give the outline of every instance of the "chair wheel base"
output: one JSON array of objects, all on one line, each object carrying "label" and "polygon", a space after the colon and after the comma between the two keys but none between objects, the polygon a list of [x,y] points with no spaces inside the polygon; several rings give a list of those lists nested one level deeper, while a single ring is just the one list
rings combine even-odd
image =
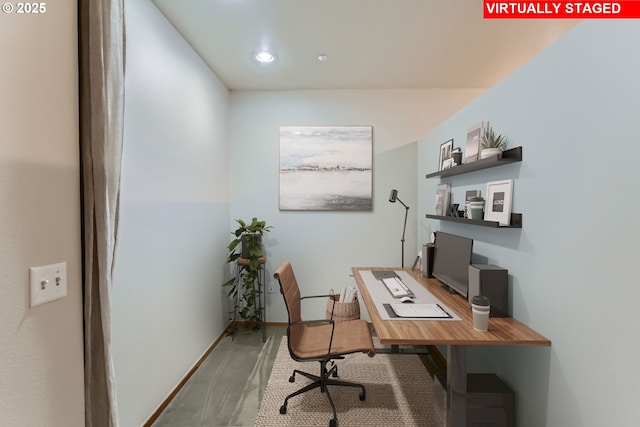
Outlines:
[{"label": "chair wheel base", "polygon": [[337,427],[337,420],[335,419],[331,419],[329,423],[329,427]]},{"label": "chair wheel base", "polygon": [[287,410],[287,408],[284,404],[283,406],[281,406],[279,411],[281,415],[282,414],[286,414]]}]

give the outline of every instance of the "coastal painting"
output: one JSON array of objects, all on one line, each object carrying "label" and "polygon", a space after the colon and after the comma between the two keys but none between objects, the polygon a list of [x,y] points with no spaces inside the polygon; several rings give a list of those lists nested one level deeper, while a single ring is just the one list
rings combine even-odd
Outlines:
[{"label": "coastal painting", "polygon": [[287,126],[280,128],[279,210],[313,210],[372,211],[372,126]]}]

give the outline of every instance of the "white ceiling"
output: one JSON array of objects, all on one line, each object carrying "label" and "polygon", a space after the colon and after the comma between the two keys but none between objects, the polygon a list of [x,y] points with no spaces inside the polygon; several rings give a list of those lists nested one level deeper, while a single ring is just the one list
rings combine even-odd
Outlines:
[{"label": "white ceiling", "polygon": [[[155,4],[230,90],[354,89],[397,88],[489,88],[554,41],[580,21],[573,20],[484,20],[482,13],[483,0],[152,0]],[[259,64],[252,59],[255,52],[263,48],[272,49],[278,59],[269,65]],[[317,54],[326,54],[330,58],[325,62],[317,61]]]}]

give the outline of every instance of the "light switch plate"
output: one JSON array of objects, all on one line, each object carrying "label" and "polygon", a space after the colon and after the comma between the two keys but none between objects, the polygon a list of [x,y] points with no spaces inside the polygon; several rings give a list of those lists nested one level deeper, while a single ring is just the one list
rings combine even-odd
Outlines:
[{"label": "light switch plate", "polygon": [[67,295],[67,275],[66,262],[30,268],[30,307],[34,307],[42,304],[62,298]]}]

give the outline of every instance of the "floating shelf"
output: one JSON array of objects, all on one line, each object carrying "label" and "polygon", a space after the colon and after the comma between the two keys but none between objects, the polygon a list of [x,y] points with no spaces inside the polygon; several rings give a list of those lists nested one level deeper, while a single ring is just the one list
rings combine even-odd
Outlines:
[{"label": "floating shelf", "polygon": [[496,228],[522,228],[522,214],[518,213],[511,213],[510,226],[500,226],[498,222],[494,221],[475,220],[462,217],[457,217],[436,215],[426,214],[426,218],[459,223],[489,227]]},{"label": "floating shelf", "polygon": [[427,179],[435,177],[445,177],[454,176],[479,170],[490,168],[522,161],[522,147],[516,147],[511,149],[506,150],[502,153],[502,157],[494,156],[488,158],[476,160],[476,161],[460,165],[440,171],[425,175]]}]

